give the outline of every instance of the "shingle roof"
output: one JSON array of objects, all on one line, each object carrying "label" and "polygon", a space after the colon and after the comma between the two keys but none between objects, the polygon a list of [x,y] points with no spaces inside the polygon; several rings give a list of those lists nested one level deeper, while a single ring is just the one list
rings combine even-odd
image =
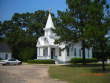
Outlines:
[{"label": "shingle roof", "polygon": [[4,43],[0,43],[0,52],[11,52],[11,50],[8,44]]}]

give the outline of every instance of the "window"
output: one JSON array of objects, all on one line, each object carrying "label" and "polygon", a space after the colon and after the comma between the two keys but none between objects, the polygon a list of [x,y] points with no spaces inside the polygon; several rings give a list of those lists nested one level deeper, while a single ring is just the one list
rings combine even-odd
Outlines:
[{"label": "window", "polygon": [[71,46],[71,51],[73,51],[73,46]]},{"label": "window", "polygon": [[88,58],[89,56],[89,48],[88,50]]},{"label": "window", "polygon": [[69,56],[69,47],[67,47],[67,56]]},{"label": "window", "polygon": [[79,55],[81,58],[81,49],[79,47]]},{"label": "window", "polygon": [[7,60],[9,61],[16,61],[16,59],[12,58],[12,59]]},{"label": "window", "polygon": [[48,48],[43,48],[43,54],[44,56],[48,56]]},{"label": "window", "polygon": [[76,48],[74,48],[74,56],[76,56]]}]

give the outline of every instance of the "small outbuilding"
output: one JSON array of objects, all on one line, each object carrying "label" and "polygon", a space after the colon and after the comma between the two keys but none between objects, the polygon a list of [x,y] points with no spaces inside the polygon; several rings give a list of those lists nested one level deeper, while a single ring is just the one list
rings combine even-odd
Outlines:
[{"label": "small outbuilding", "polygon": [[12,58],[12,54],[11,49],[9,45],[5,43],[0,43],[0,59],[8,59]]}]

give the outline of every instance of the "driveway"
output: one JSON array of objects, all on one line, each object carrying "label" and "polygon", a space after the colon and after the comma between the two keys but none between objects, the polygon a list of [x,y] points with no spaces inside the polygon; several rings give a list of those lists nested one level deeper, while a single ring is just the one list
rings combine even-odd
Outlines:
[{"label": "driveway", "polygon": [[24,65],[14,66],[4,66],[0,65],[0,83],[67,83],[62,81],[61,81],[53,79],[49,77],[48,72],[49,65],[42,65],[30,64],[32,65],[26,64],[22,64]]}]

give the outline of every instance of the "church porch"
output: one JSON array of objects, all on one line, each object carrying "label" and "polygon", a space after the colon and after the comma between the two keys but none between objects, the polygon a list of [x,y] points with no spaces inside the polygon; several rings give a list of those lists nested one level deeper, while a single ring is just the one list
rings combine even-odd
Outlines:
[{"label": "church porch", "polygon": [[58,47],[54,46],[41,46],[43,47],[38,47],[37,50],[37,59],[43,60],[46,59],[54,59],[58,54],[57,53],[58,49],[57,51]]}]

